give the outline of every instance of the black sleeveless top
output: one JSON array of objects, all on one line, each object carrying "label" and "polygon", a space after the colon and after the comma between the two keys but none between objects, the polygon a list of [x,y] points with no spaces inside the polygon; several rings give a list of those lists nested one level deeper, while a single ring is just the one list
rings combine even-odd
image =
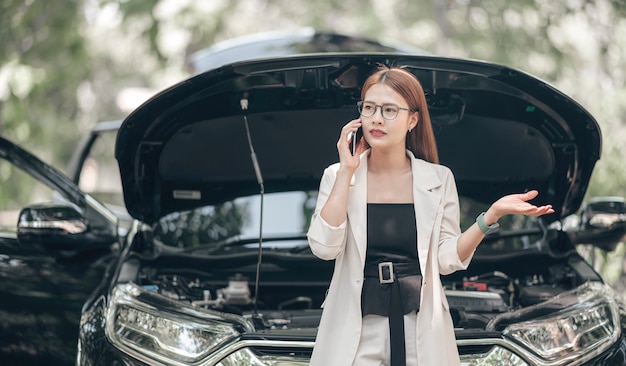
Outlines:
[{"label": "black sleeveless top", "polygon": [[[421,283],[421,278],[419,270],[419,261],[417,253],[417,228],[415,218],[415,212],[413,203],[367,203],[367,237],[366,268],[370,268],[382,262],[405,263],[414,263],[416,267],[416,275],[396,278],[399,286],[402,299],[403,314],[419,310]],[[379,279],[369,276],[364,277],[361,302],[362,315],[374,314],[388,317],[391,297],[391,284],[380,284]]]}]

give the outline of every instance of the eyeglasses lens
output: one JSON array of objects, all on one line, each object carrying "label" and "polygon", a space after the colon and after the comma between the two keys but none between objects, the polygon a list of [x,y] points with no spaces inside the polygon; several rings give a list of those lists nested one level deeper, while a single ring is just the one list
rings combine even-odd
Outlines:
[{"label": "eyeglasses lens", "polygon": [[359,102],[357,105],[360,114],[364,117],[369,117],[373,116],[376,112],[377,107],[380,107],[383,118],[388,119],[386,120],[391,120],[396,118],[399,112],[399,107],[393,104],[389,104],[377,105],[373,103],[369,102]]}]

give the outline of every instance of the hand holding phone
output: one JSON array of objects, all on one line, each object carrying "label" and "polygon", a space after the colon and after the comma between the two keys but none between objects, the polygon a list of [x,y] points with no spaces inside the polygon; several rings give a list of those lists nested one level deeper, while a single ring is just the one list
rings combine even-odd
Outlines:
[{"label": "hand holding phone", "polygon": [[350,142],[350,150],[352,155],[355,155],[357,146],[363,135],[363,132],[361,127],[359,127],[356,132],[352,132],[352,138]]}]

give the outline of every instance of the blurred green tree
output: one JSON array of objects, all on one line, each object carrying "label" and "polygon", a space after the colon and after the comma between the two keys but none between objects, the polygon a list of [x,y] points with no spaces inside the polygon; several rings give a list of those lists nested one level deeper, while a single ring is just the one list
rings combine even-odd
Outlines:
[{"label": "blurred green tree", "polygon": [[[68,122],[77,117],[78,110],[76,101],[79,84],[88,76],[90,70],[89,57],[85,47],[86,41],[80,32],[82,15],[79,0],[64,0],[52,2],[17,1],[3,0],[0,12],[0,57],[0,134],[26,146],[36,147],[40,154],[63,158],[69,153],[68,146],[75,143],[78,133]],[[16,172],[5,165],[3,171],[3,184],[11,184],[15,186],[0,190],[0,203],[7,203],[13,200],[19,200],[19,193],[28,194],[28,188],[15,180]]]}]

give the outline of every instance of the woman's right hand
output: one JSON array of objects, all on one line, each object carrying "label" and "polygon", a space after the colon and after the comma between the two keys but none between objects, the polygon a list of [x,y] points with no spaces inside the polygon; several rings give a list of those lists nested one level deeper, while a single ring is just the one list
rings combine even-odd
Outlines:
[{"label": "woman's right hand", "polygon": [[[339,168],[334,179],[330,192],[323,193],[320,184],[320,194],[317,199],[326,199],[320,211],[320,215],[326,223],[334,227],[340,226],[347,218],[347,211],[349,191],[350,186],[353,175],[360,163],[360,155],[365,149],[365,140],[361,139],[357,145],[354,156],[351,154],[350,147],[352,139],[352,133],[356,134],[357,129],[361,126],[361,119],[354,119],[342,127],[337,146],[339,157]],[[326,182],[323,177],[322,182]]]},{"label": "woman's right hand", "polygon": [[356,134],[357,129],[362,126],[361,119],[359,118],[349,122],[342,128],[339,140],[337,143],[337,147],[339,155],[340,167],[348,170],[354,172],[360,163],[360,154],[366,150],[363,138],[357,143],[356,151],[353,156],[351,152],[351,144],[352,140]]}]

